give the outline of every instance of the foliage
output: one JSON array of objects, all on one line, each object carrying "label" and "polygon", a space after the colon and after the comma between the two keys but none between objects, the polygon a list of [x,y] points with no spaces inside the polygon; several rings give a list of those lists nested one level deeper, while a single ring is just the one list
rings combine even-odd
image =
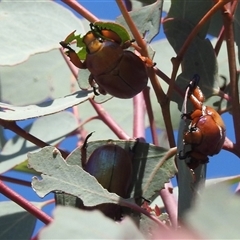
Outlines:
[{"label": "foliage", "polygon": [[[189,169],[185,160],[180,160],[178,153],[184,149],[184,133],[188,128],[190,120],[185,120],[181,115],[193,109],[187,98],[186,88],[195,73],[201,77],[199,85],[206,98],[205,105],[212,106],[221,114],[229,112],[233,123],[232,131],[235,135],[230,139],[228,135],[229,127],[226,122],[227,134],[223,148],[236,157],[240,157],[240,118],[238,81],[240,56],[239,20],[240,3],[234,0],[223,0],[173,1],[164,3],[160,0],[154,1],[124,1],[116,0],[115,7],[122,14],[109,22],[106,9],[101,20],[91,13],[79,2],[61,0],[61,4],[52,1],[46,2],[19,2],[6,0],[0,2],[0,14],[3,20],[1,26],[0,83],[1,88],[0,117],[1,150],[0,155],[0,192],[12,201],[0,201],[2,211],[0,218],[2,223],[0,233],[1,239],[29,238],[37,233],[36,239],[69,237],[68,238],[152,239],[177,238],[174,231],[180,226],[179,220],[186,225],[188,230],[178,231],[178,237],[187,238],[219,238],[224,236],[234,238],[240,234],[237,227],[238,205],[237,196],[230,196],[225,185],[217,184],[202,190],[198,189],[199,183],[205,181],[207,172],[207,164],[202,164],[194,170]],[[149,80],[148,87],[132,99],[118,99],[108,95],[95,96],[88,80],[90,72],[86,69],[77,69],[69,60],[58,43],[63,41],[75,51],[83,62],[88,53],[83,38],[90,29],[89,22],[101,29],[109,29],[117,33],[121,40],[121,46],[133,38],[135,40],[129,49],[139,56],[153,59],[157,66],[147,68]],[[108,191],[92,176],[84,170],[84,163],[97,148],[106,146],[109,140],[127,152],[131,160],[132,172],[129,189],[124,197]],[[53,192],[56,198],[49,201],[32,202],[6,185],[7,181],[30,187],[42,198]],[[112,206],[121,205],[121,213],[125,216],[118,225],[98,211],[87,211]],[[54,202],[61,206],[57,206],[51,218],[42,208]],[[239,183],[239,176],[215,180],[229,185]],[[7,176],[13,170],[24,173],[28,181]],[[33,234],[33,229],[38,219],[47,225],[44,229]],[[178,189],[172,187],[171,180],[177,173]],[[160,27],[164,32],[165,39],[158,39]],[[5,128],[14,132],[14,136],[8,137]],[[232,223],[232,227],[221,228],[228,221]],[[222,152],[213,158],[219,159]],[[177,142],[175,138],[176,129],[178,134]],[[118,170],[123,175],[125,169]],[[101,2],[103,8],[105,4],[114,4]],[[88,134],[94,131],[90,139]],[[150,206],[147,201],[154,201]],[[197,198],[196,205],[192,202]],[[146,135],[146,129],[151,133]]]}]

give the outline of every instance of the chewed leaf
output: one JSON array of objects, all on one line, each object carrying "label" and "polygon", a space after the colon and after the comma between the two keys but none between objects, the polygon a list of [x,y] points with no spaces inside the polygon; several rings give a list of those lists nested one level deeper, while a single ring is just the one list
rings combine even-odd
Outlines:
[{"label": "chewed leaf", "polygon": [[98,21],[100,22],[95,22],[94,25],[100,27],[100,29],[108,29],[113,31],[118,34],[122,41],[123,44],[125,42],[131,40],[130,36],[127,30],[121,25],[117,23],[113,22],[104,22]]},{"label": "chewed leaf", "polygon": [[43,197],[49,193],[58,190],[78,197],[88,206],[93,206],[105,203],[113,203],[117,204],[121,198],[119,196],[113,193],[110,193],[99,184],[95,178],[83,170],[80,166],[74,165],[68,165],[61,156],[60,152],[56,148],[52,147],[45,147],[40,151],[36,153],[28,153],[28,159],[29,167],[34,169],[39,172],[42,172],[41,180],[36,177],[33,177],[32,182],[32,187],[40,197]]}]

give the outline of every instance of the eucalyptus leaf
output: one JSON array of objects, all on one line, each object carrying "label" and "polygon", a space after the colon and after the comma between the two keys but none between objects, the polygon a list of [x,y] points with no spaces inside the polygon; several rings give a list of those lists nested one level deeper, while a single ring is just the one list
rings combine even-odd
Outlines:
[{"label": "eucalyptus leaf", "polygon": [[[158,34],[160,27],[161,18],[162,8],[163,1],[159,0],[156,1],[156,2],[150,5],[134,10],[129,13],[131,17],[139,31],[144,37],[147,42],[151,42],[152,39]],[[116,22],[122,25],[130,32],[129,28],[124,19],[123,16],[119,16],[116,20]]]},{"label": "eucalyptus leaf", "polygon": [[58,206],[54,211],[54,221],[47,226],[41,231],[39,235],[39,239],[98,239],[144,239],[144,237],[139,231],[135,225],[130,218],[126,217],[121,223],[122,224],[117,224],[113,221],[107,218],[101,213],[95,210],[90,212],[76,209],[69,207]]},{"label": "eucalyptus leaf", "polygon": [[87,91],[79,91],[70,95],[60,98],[52,100],[49,100],[39,104],[34,105],[30,105],[21,107],[3,103],[0,102],[0,119],[11,121],[22,120],[43,116],[59,112],[66,109],[81,103],[83,103],[93,96]]},{"label": "eucalyptus leaf", "polygon": [[[61,112],[59,113],[39,118],[35,121],[24,128],[25,131],[44,141],[49,144],[54,145],[58,144],[66,138],[66,136],[75,130],[79,127],[78,122],[74,115],[69,112]],[[7,141],[2,150],[0,154],[0,173],[6,172],[11,169],[20,164],[22,166],[18,166],[18,170],[23,171],[30,172],[34,171],[30,169],[26,170],[26,163],[24,163],[27,158],[27,152],[36,150],[40,149],[32,143],[28,141],[17,135]]]},{"label": "eucalyptus leaf", "polygon": [[11,201],[2,201],[0,204],[1,211],[0,212],[0,238],[3,239],[30,239],[33,233],[37,219],[37,218],[15,203]]},{"label": "eucalyptus leaf", "polygon": [[60,153],[56,148],[52,147],[44,147],[41,151],[34,153],[28,153],[28,163],[30,168],[34,168],[37,172],[42,172],[41,176],[42,178],[41,180],[36,177],[32,178],[32,184],[33,188],[40,197],[43,197],[49,193],[58,190],[78,197],[82,200],[85,205],[89,206],[93,206],[98,205],[104,203],[113,203],[117,204],[121,198],[119,196],[113,193],[110,193],[99,184],[96,179],[85,171],[80,167],[76,165],[68,165],[62,157]]},{"label": "eucalyptus leaf", "polygon": [[238,239],[240,234],[239,221],[240,208],[239,197],[231,193],[226,184],[215,184],[202,190],[200,194],[201,197],[197,198],[195,202],[194,207],[186,214],[184,218],[184,222],[193,230],[197,232],[205,239]]},{"label": "eucalyptus leaf", "polygon": [[69,69],[59,49],[55,49],[48,52],[36,54],[31,56],[23,63],[12,66],[0,66],[0,79],[1,97],[1,101],[7,103],[14,105],[20,106],[34,104],[44,101],[51,98],[58,98],[66,95],[71,93],[71,84],[72,73]]},{"label": "eucalyptus leaf", "polygon": [[[183,0],[179,1],[174,1],[170,2],[172,3],[166,19],[164,20],[168,22],[168,19],[173,19],[178,20],[182,22],[182,26],[179,30],[185,31],[183,26],[191,25],[189,26],[194,27],[202,18],[208,11],[212,6],[213,4],[211,0],[200,0],[196,1],[188,0]],[[207,32],[209,25],[209,21],[204,27],[203,26],[198,34],[198,36],[202,39],[204,39],[207,33]]]},{"label": "eucalyptus leaf", "polygon": [[32,2],[26,1],[10,1],[4,0],[0,2],[0,8],[1,22],[0,31],[2,35],[0,42],[1,46],[5,46],[0,49],[0,65],[13,65],[26,60],[30,55],[41,52],[45,52],[55,48],[59,48],[59,41],[65,38],[69,33],[76,29],[82,32],[82,26],[80,20],[70,11],[66,8],[53,1],[36,1]]}]

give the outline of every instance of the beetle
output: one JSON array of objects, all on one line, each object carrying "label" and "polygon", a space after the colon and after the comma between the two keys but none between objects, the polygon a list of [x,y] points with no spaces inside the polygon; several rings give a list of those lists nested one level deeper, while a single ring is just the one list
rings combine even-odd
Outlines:
[{"label": "beetle", "polygon": [[[112,140],[108,140],[104,145],[100,146],[94,150],[91,154],[87,160],[86,148],[87,150],[87,142],[92,133],[90,133],[86,138],[82,146],[81,151],[82,156],[81,161],[83,169],[96,178],[99,183],[110,192],[115,193],[124,198],[128,197],[128,193],[129,187],[131,183],[132,177],[132,160],[134,148],[134,146],[132,151],[128,151],[117,145]],[[119,219],[121,214],[120,206],[113,204],[102,204],[96,208],[100,210],[106,215],[112,218]],[[91,209],[90,207],[86,209]]]},{"label": "beetle", "polygon": [[185,154],[179,153],[179,158],[182,159],[191,158],[190,162],[188,162],[188,166],[192,169],[195,169],[200,164],[204,164],[208,162],[208,156],[212,156],[219,153],[222,148],[225,138],[226,134],[226,130],[225,125],[221,117],[216,110],[209,106],[205,106],[203,103],[205,99],[203,94],[201,90],[198,85],[199,81],[199,76],[195,75],[193,79],[188,86],[189,89],[188,96],[192,104],[194,109],[192,112],[183,114],[181,118],[186,118],[191,120],[187,130],[184,134],[183,139],[185,147],[190,144],[191,150],[186,152]]},{"label": "beetle", "polygon": [[[138,56],[132,52],[126,49],[131,46],[131,41],[122,42],[122,40],[118,33],[109,29],[104,29],[94,24],[90,24],[91,30],[84,36],[82,40],[86,47],[87,53],[85,61],[81,61],[75,51],[64,41],[60,42],[63,48],[69,49],[67,54],[75,66],[82,69],[88,69],[91,73],[89,77],[89,83],[93,88],[95,95],[103,94],[104,95],[109,94],[115,97],[125,99],[133,97],[142,91],[147,85],[148,81],[147,66],[155,66],[150,59]],[[95,90],[98,89],[98,92]]]}]

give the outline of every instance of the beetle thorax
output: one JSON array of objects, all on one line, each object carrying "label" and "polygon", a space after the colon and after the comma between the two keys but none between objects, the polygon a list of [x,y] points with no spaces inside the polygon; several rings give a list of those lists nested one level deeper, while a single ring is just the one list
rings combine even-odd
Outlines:
[{"label": "beetle thorax", "polygon": [[100,42],[98,38],[96,38],[92,32],[87,33],[85,36],[84,35],[83,41],[85,44],[90,53],[94,53],[98,51],[102,48],[102,42]]}]

